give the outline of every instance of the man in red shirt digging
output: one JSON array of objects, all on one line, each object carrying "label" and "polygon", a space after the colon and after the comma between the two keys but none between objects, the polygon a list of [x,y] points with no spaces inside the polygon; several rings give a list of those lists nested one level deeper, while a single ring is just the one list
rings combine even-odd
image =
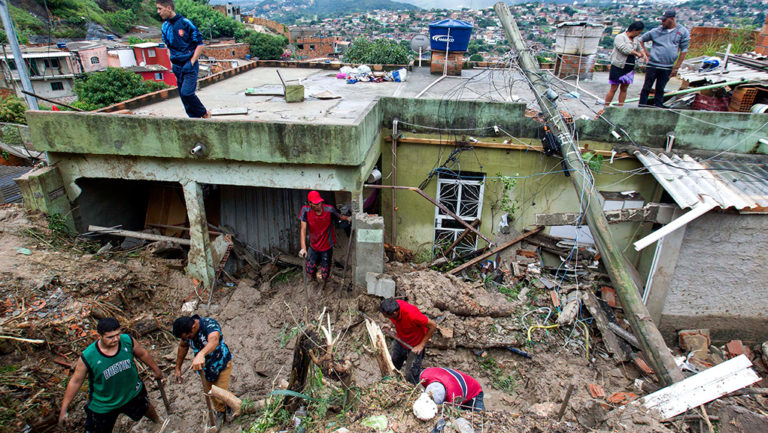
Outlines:
[{"label": "man in red shirt digging", "polygon": [[[301,249],[299,253],[299,257],[306,257],[306,273],[313,279],[319,263],[324,289],[326,285],[330,274],[332,264],[333,246],[337,243],[333,224],[340,220],[349,221],[350,217],[339,214],[335,207],[324,204],[324,200],[317,191],[310,191],[308,195],[309,204],[302,207],[300,215],[301,227]],[[306,244],[307,229],[309,229],[310,248],[308,252]]]},{"label": "man in red shirt digging", "polygon": [[[418,308],[404,301],[388,298],[383,300],[380,305],[380,312],[394,324],[398,340],[393,341],[390,349],[392,361],[396,369],[400,370],[408,358],[411,364],[406,367],[406,381],[415,384],[419,382],[419,377],[426,344],[433,334],[436,328],[436,323],[423,314]],[[409,356],[412,352],[412,362]],[[404,343],[412,348],[406,347]]]}]

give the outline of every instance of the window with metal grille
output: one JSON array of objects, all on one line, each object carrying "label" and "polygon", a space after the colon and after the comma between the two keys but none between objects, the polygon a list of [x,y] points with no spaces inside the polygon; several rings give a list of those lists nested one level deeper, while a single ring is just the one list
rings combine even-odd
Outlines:
[{"label": "window with metal grille", "polygon": [[[442,173],[438,174],[437,191],[437,201],[466,222],[471,224],[474,220],[479,219],[482,211],[485,173],[462,172],[458,173]],[[444,249],[451,245],[465,229],[463,225],[439,208],[435,206],[435,219],[434,242],[435,250]],[[476,250],[477,238],[474,232],[469,232],[453,250],[453,256],[460,255]]]},{"label": "window with metal grille", "polygon": [[93,64],[98,64],[100,63],[100,59],[96,56],[94,56],[90,58],[90,63]]},{"label": "window with metal grille", "polygon": [[64,90],[64,86],[62,82],[51,82],[50,84],[52,92],[53,91],[59,91]]}]

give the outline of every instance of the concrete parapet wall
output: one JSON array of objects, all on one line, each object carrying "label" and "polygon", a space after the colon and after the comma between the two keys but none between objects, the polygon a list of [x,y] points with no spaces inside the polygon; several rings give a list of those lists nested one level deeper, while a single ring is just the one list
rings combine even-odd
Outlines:
[{"label": "concrete parapet wall", "polygon": [[[671,131],[675,136],[673,150],[682,152],[691,150],[724,151],[746,154],[768,154],[768,146],[757,141],[765,135],[751,133],[764,125],[767,117],[763,114],[699,111],[690,111],[680,112],[650,108],[607,107],[603,116],[612,123],[626,131],[635,143],[642,146],[660,148],[665,147],[666,133]],[[576,120],[582,139],[629,145],[632,141],[624,137],[621,131],[617,131],[623,138],[619,141],[611,135],[612,128],[604,122],[589,120]]]}]

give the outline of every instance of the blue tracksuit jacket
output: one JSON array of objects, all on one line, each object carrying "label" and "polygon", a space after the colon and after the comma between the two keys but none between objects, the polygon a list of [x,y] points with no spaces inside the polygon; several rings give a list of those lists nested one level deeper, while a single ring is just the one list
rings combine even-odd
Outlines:
[{"label": "blue tracksuit jacket", "polygon": [[170,53],[170,59],[172,63],[181,65],[189,61],[198,45],[202,44],[203,38],[201,34],[193,23],[182,15],[177,13],[173,18],[164,22],[162,26],[162,38],[169,49]]}]

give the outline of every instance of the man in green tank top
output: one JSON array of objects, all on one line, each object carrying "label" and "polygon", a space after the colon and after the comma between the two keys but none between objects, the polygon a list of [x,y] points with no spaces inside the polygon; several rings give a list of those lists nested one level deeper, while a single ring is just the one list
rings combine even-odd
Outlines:
[{"label": "man in green tank top", "polygon": [[163,375],[150,353],[126,334],[121,334],[119,322],[113,318],[105,318],[98,322],[97,329],[100,338],[84,350],[76,365],[65,392],[59,416],[59,424],[63,426],[68,422],[67,409],[87,377],[89,381],[89,400],[85,407],[85,433],[111,433],[118,416],[122,413],[137,421],[144,415],[155,423],[160,420],[148,397],[147,392],[140,378],[134,360],[135,356],[152,369],[156,379],[162,379]]}]

